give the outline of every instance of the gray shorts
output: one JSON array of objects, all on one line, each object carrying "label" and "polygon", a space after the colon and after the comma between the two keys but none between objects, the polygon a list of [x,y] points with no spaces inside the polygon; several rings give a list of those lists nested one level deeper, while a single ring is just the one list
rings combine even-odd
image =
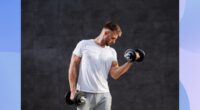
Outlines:
[{"label": "gray shorts", "polygon": [[77,110],[111,110],[111,107],[112,99],[111,95],[108,91],[108,93],[92,93],[84,92],[86,96],[86,103],[82,105],[77,106]]}]

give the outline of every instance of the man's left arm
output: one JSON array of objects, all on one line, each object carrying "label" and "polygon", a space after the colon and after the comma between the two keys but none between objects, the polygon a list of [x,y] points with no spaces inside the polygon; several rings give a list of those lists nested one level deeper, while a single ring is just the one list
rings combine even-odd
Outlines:
[{"label": "man's left arm", "polygon": [[127,62],[120,66],[119,66],[117,61],[115,56],[115,60],[112,61],[112,64],[110,70],[110,74],[113,79],[118,79],[129,70],[129,69],[135,60],[138,62],[140,62],[144,59],[145,53],[143,50],[139,49],[134,50],[132,49],[127,49],[124,55],[125,59],[126,57]]},{"label": "man's left arm", "polygon": [[110,70],[110,74],[112,78],[116,80],[120,78],[121,76],[127,72],[132,65],[132,62],[127,62],[120,66],[119,66],[117,61],[112,61],[111,69]]}]

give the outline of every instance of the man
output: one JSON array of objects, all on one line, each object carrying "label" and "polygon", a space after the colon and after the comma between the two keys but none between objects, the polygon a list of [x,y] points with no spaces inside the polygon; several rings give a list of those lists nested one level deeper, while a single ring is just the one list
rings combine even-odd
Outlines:
[{"label": "man", "polygon": [[[117,79],[121,76],[126,72],[128,71],[132,64],[131,62],[127,62],[121,66],[118,65],[117,56],[115,49],[109,46],[115,44],[116,40],[121,36],[122,32],[120,26],[111,22],[107,22],[103,27],[103,28],[99,36],[98,36],[94,39],[85,40],[81,40],[77,45],[73,52],[69,68],[69,81],[71,94],[70,99],[73,100],[77,90],[80,91],[84,92],[86,95],[86,99],[87,99],[85,104],[77,106],[77,110],[111,110],[111,106],[112,98],[110,94],[110,93],[107,80],[109,74],[110,74],[112,78]],[[136,59],[139,58],[139,54],[136,54]],[[78,80],[77,82],[77,72],[78,72],[79,72]],[[79,67],[79,71],[76,70],[78,70],[78,66]]]}]

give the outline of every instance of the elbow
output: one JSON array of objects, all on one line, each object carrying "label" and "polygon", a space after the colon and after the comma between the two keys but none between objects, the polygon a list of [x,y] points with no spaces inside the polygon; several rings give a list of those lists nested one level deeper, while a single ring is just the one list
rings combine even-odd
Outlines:
[{"label": "elbow", "polygon": [[111,77],[115,80],[117,80],[121,77],[115,75],[111,73]]},{"label": "elbow", "polygon": [[114,80],[118,80],[120,78],[118,77],[113,77]]}]

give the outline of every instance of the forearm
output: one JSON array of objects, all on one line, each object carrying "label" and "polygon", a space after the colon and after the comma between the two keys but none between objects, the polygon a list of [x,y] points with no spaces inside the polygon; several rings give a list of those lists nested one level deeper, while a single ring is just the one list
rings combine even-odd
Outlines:
[{"label": "forearm", "polygon": [[77,71],[76,66],[73,66],[69,68],[69,77],[68,75],[70,87],[70,91],[76,91],[76,85],[77,75]]},{"label": "forearm", "polygon": [[112,72],[111,74],[114,79],[117,79],[128,71],[132,64],[133,63],[127,62],[126,63],[120,66],[115,68]]}]

